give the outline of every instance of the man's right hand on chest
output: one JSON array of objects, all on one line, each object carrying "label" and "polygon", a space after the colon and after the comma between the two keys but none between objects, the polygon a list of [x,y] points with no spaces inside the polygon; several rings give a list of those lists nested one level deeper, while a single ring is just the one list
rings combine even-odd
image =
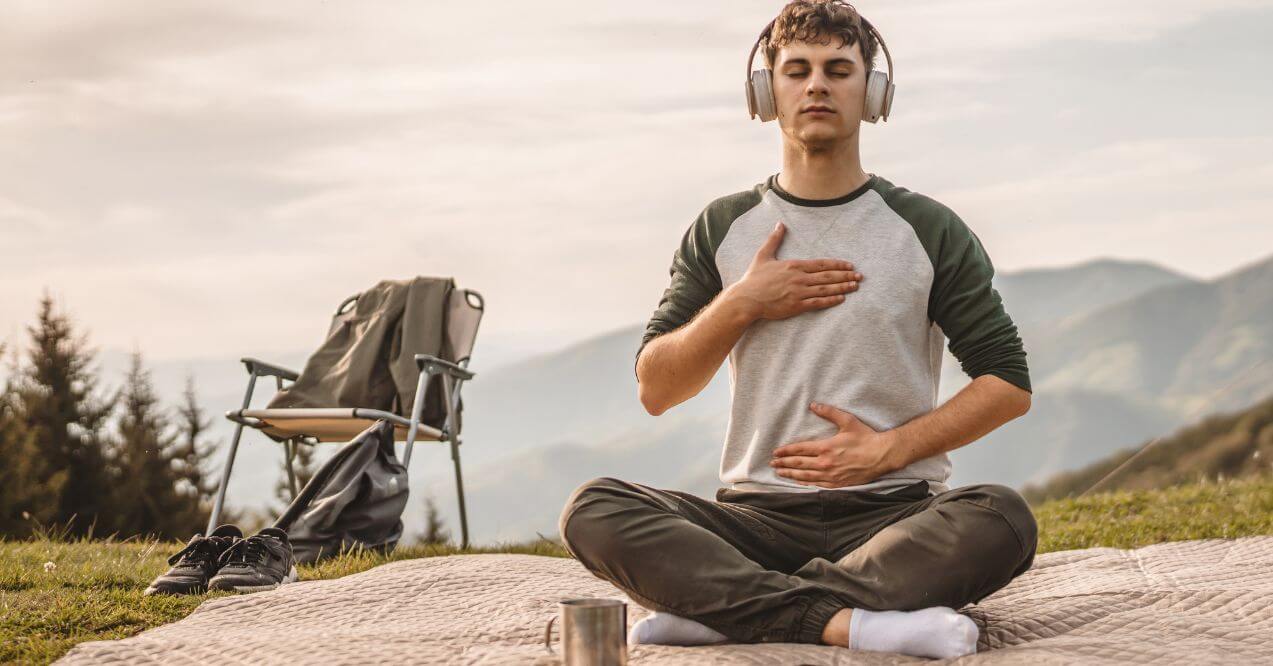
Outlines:
[{"label": "man's right hand on chest", "polygon": [[863,274],[855,271],[852,262],[830,258],[777,260],[776,254],[785,236],[786,226],[780,221],[760,247],[743,277],[728,288],[729,296],[741,303],[753,319],[784,319],[810,310],[827,308],[843,302],[847,294],[857,290]]}]

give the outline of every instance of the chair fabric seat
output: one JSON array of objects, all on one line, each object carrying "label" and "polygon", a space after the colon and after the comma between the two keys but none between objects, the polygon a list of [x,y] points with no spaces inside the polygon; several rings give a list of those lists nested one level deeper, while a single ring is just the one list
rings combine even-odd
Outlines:
[{"label": "chair fabric seat", "polygon": [[[406,441],[409,427],[407,420],[399,416],[375,410],[352,408],[333,408],[327,409],[293,408],[237,410],[234,414],[243,418],[247,425],[273,436],[281,438],[308,436],[323,442],[348,442],[379,420],[384,418],[394,423],[394,441]],[[438,429],[421,423],[417,429],[416,441],[440,441],[443,437]]]}]

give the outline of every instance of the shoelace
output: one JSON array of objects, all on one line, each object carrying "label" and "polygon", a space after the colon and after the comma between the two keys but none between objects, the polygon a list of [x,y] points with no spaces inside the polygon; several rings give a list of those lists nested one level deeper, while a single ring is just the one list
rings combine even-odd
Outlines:
[{"label": "shoelace", "polygon": [[171,556],[168,560],[168,565],[199,566],[203,566],[215,560],[218,552],[225,541],[225,537],[195,537],[180,551]]},{"label": "shoelace", "polygon": [[248,538],[239,540],[223,552],[219,559],[219,564],[223,566],[230,563],[243,564],[258,564],[264,562],[269,554],[263,542],[264,537],[253,536]]}]

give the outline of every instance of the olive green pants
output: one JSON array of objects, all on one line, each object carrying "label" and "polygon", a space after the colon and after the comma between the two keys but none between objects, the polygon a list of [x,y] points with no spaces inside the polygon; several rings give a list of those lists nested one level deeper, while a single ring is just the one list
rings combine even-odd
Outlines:
[{"label": "olive green pants", "polygon": [[985,598],[1031,567],[1037,544],[1037,525],[1028,504],[1014,489],[998,484],[969,485],[932,495],[925,480],[889,493],[825,489],[807,492],[742,491],[719,487],[715,502],[681,491],[658,489],[609,477],[590,480],[572,492],[560,516],[559,533],[569,552],[593,574],[614,584],[642,607],[693,619],[741,643],[790,642],[819,644],[826,622],[843,607],[876,610],[912,610],[939,605],[957,609]]}]

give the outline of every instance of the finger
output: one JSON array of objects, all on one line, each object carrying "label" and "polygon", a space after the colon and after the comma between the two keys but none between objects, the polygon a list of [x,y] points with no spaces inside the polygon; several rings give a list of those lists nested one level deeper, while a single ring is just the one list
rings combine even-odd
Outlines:
[{"label": "finger", "polygon": [[819,443],[815,441],[802,441],[784,445],[779,447],[774,450],[772,456],[776,457],[796,455],[808,455],[817,456],[822,452],[823,446]]},{"label": "finger", "polygon": [[798,456],[789,455],[771,460],[769,464],[773,467],[778,468],[807,469],[818,469],[820,464],[820,458],[813,456]]},{"label": "finger", "polygon": [[777,250],[780,245],[785,234],[785,225],[779,221],[756,253],[756,257],[771,259],[775,258]]},{"label": "finger", "polygon": [[856,281],[851,281],[846,283],[824,284],[807,286],[799,291],[802,299],[846,294],[857,289],[857,285]]},{"label": "finger", "polygon": [[842,294],[837,295],[805,299],[800,302],[801,311],[808,311],[832,306],[843,302],[846,297]]},{"label": "finger", "polygon": [[825,473],[820,471],[806,470],[781,469],[776,472],[779,476],[799,481],[822,482],[827,481]]},{"label": "finger", "polygon": [[834,270],[853,270],[854,266],[851,262],[844,260],[825,258],[823,259],[801,259],[791,260],[793,266],[807,272],[812,272]]},{"label": "finger", "polygon": [[809,285],[829,284],[844,283],[852,281],[859,281],[863,278],[860,272],[840,270],[832,271],[820,271],[807,274],[802,284]]}]

